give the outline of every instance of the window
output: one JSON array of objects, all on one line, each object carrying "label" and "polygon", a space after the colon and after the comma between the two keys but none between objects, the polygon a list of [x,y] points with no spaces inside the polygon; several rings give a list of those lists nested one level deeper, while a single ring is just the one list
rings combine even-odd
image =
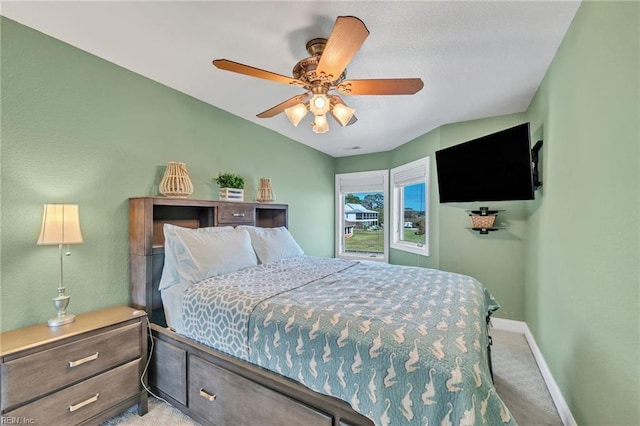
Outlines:
[{"label": "window", "polygon": [[391,247],[396,249],[427,256],[429,255],[429,222],[427,197],[428,193],[429,157],[426,157],[395,168],[391,170],[392,203],[390,224],[392,225],[391,236]]},{"label": "window", "polygon": [[388,257],[388,237],[385,231],[385,219],[388,215],[387,201],[388,193],[388,170],[383,170],[377,171],[337,174],[335,187],[336,197],[336,256],[344,258],[356,258],[372,260],[387,261]]}]

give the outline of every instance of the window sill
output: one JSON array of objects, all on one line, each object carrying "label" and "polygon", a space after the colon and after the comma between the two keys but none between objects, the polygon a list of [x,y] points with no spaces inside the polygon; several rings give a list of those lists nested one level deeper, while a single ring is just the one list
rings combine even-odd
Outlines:
[{"label": "window sill", "polygon": [[418,247],[413,244],[406,244],[394,242],[395,243],[391,243],[390,248],[423,256],[428,257],[429,255],[428,244],[423,247]]},{"label": "window sill", "polygon": [[337,258],[349,260],[363,260],[381,262],[388,263],[387,258],[386,260],[384,254],[355,254],[343,253],[339,255],[338,254]]}]

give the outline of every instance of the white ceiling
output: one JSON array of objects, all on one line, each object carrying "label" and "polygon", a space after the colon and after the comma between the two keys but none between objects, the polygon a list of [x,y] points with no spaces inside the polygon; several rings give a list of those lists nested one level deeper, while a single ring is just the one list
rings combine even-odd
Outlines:
[{"label": "white ceiling", "polygon": [[[326,153],[336,157],[390,150],[444,124],[525,111],[540,83],[579,5],[580,1],[453,1],[339,1],[234,2],[228,1],[123,1],[113,2],[81,1],[61,2],[1,1],[1,13],[5,16],[156,81]],[[345,103],[356,110],[357,124],[343,128],[331,118],[329,133],[316,134],[311,131],[309,116],[294,128],[284,114],[268,119],[257,119],[257,114],[301,92],[298,88],[216,69],[210,64],[213,59],[224,58],[288,76],[296,62],[308,56],[305,43],[314,37],[328,37],[337,16],[352,15],[362,19],[371,33],[348,66],[347,79],[420,77],[425,87],[413,96],[342,96]]]}]

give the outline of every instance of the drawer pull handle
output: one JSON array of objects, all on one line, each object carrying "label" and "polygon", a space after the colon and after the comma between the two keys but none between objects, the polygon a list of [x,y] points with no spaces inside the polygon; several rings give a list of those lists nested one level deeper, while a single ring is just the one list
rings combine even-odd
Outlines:
[{"label": "drawer pull handle", "polygon": [[84,401],[74,405],[70,405],[69,408],[69,412],[73,412],[85,406],[95,402],[97,401],[99,397],[99,393],[96,393],[95,395],[88,399]]},{"label": "drawer pull handle", "polygon": [[213,401],[216,399],[216,395],[214,394],[210,394],[207,392],[202,388],[199,391],[200,396],[201,396],[209,401]]},{"label": "drawer pull handle", "polygon": [[92,361],[97,359],[99,355],[99,352],[96,352],[96,353],[81,359],[74,361],[70,361],[68,365],[70,369],[71,368],[81,365],[87,362]]},{"label": "drawer pull handle", "polygon": [[233,217],[245,217],[245,213],[233,213]]}]

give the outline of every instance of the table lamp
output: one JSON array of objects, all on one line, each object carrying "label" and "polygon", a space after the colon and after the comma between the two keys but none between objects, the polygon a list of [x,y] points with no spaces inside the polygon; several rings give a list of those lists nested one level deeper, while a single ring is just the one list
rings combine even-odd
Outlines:
[{"label": "table lamp", "polygon": [[[45,204],[44,208],[42,226],[38,240],[36,245],[58,245],[59,249],[60,265],[60,269],[58,293],[57,297],[53,297],[53,303],[58,312],[56,317],[49,320],[47,325],[54,327],[70,323],[75,320],[75,315],[66,313],[70,297],[65,294],[65,288],[63,284],[63,245],[78,244],[83,242],[79,221],[78,205],[70,204]],[[68,247],[65,255],[70,255]]]}]

